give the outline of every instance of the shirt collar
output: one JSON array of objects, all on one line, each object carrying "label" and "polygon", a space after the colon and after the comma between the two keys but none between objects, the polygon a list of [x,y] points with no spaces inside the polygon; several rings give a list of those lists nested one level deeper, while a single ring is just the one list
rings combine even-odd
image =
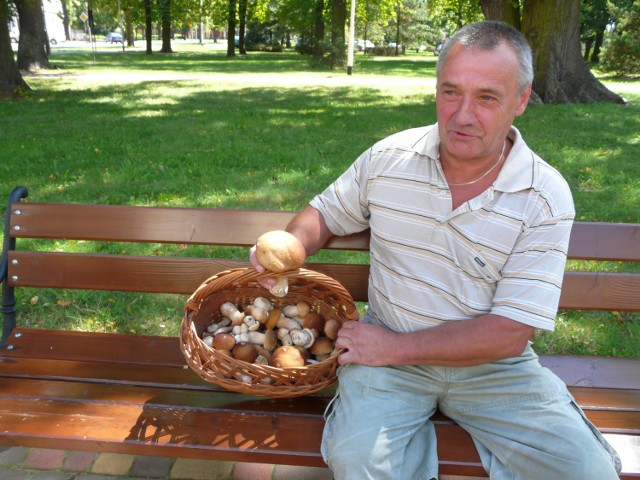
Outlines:
[{"label": "shirt collar", "polygon": [[[513,192],[531,188],[534,180],[534,170],[535,162],[533,153],[526,144],[517,128],[512,125],[507,137],[513,142],[513,146],[508,155],[494,184],[496,190],[507,192]],[[414,146],[416,152],[425,155],[438,162],[440,138],[436,123]]]}]

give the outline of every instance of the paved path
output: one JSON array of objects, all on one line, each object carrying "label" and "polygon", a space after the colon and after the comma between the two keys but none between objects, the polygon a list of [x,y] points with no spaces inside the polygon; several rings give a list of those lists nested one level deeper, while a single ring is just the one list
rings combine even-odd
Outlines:
[{"label": "paved path", "polygon": [[131,455],[17,447],[0,447],[0,480],[144,480],[148,479],[163,480],[332,480],[332,473],[327,468],[303,467],[250,463],[246,463],[136,456]]}]

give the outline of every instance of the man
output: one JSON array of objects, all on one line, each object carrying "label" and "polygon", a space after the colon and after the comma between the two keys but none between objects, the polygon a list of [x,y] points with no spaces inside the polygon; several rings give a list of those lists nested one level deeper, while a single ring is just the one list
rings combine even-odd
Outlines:
[{"label": "man", "polygon": [[335,344],[347,350],[340,356],[339,391],[328,411],[322,446],[322,454],[337,479],[415,480],[437,478],[436,438],[430,418],[437,407],[471,434],[491,479],[616,479],[620,466],[617,455],[584,416],[561,381],[539,363],[529,343],[535,328],[553,330],[574,210],[570,190],[561,175],[531,151],[511,123],[524,112],[530,96],[533,73],[530,47],[518,31],[501,22],[481,22],[465,27],[448,41],[437,60],[437,125],[404,131],[385,139],[362,154],[348,170],[294,218],[286,229],[300,239],[310,256],[333,235],[344,235],[371,228],[371,266],[368,313],[360,322],[346,322]]}]

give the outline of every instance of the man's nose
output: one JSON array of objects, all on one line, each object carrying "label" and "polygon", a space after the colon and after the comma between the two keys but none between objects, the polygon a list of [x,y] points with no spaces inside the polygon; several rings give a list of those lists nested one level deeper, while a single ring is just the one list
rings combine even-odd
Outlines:
[{"label": "man's nose", "polygon": [[457,123],[461,125],[465,125],[474,123],[476,117],[475,114],[475,109],[472,100],[466,97],[463,97],[458,104],[458,107],[455,113],[455,118]]}]

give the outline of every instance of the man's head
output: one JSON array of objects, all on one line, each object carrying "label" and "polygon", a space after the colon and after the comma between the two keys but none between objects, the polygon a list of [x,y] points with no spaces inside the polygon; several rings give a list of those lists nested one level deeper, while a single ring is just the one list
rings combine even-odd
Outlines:
[{"label": "man's head", "polygon": [[532,84],[534,76],[532,53],[530,46],[523,34],[505,22],[495,21],[481,21],[461,28],[446,42],[440,53],[437,64],[437,76],[439,77],[443,66],[453,46],[458,43],[469,49],[492,50],[503,41],[512,48],[518,57],[519,63],[518,83],[519,93],[521,93]]},{"label": "man's head", "polygon": [[533,73],[530,48],[522,35],[516,30],[503,22],[479,22],[463,28],[448,41],[440,55],[437,68],[436,105],[441,144],[440,149],[441,157],[450,165],[470,161],[481,166],[495,162],[505,142],[514,119],[525,111],[530,96]]}]

